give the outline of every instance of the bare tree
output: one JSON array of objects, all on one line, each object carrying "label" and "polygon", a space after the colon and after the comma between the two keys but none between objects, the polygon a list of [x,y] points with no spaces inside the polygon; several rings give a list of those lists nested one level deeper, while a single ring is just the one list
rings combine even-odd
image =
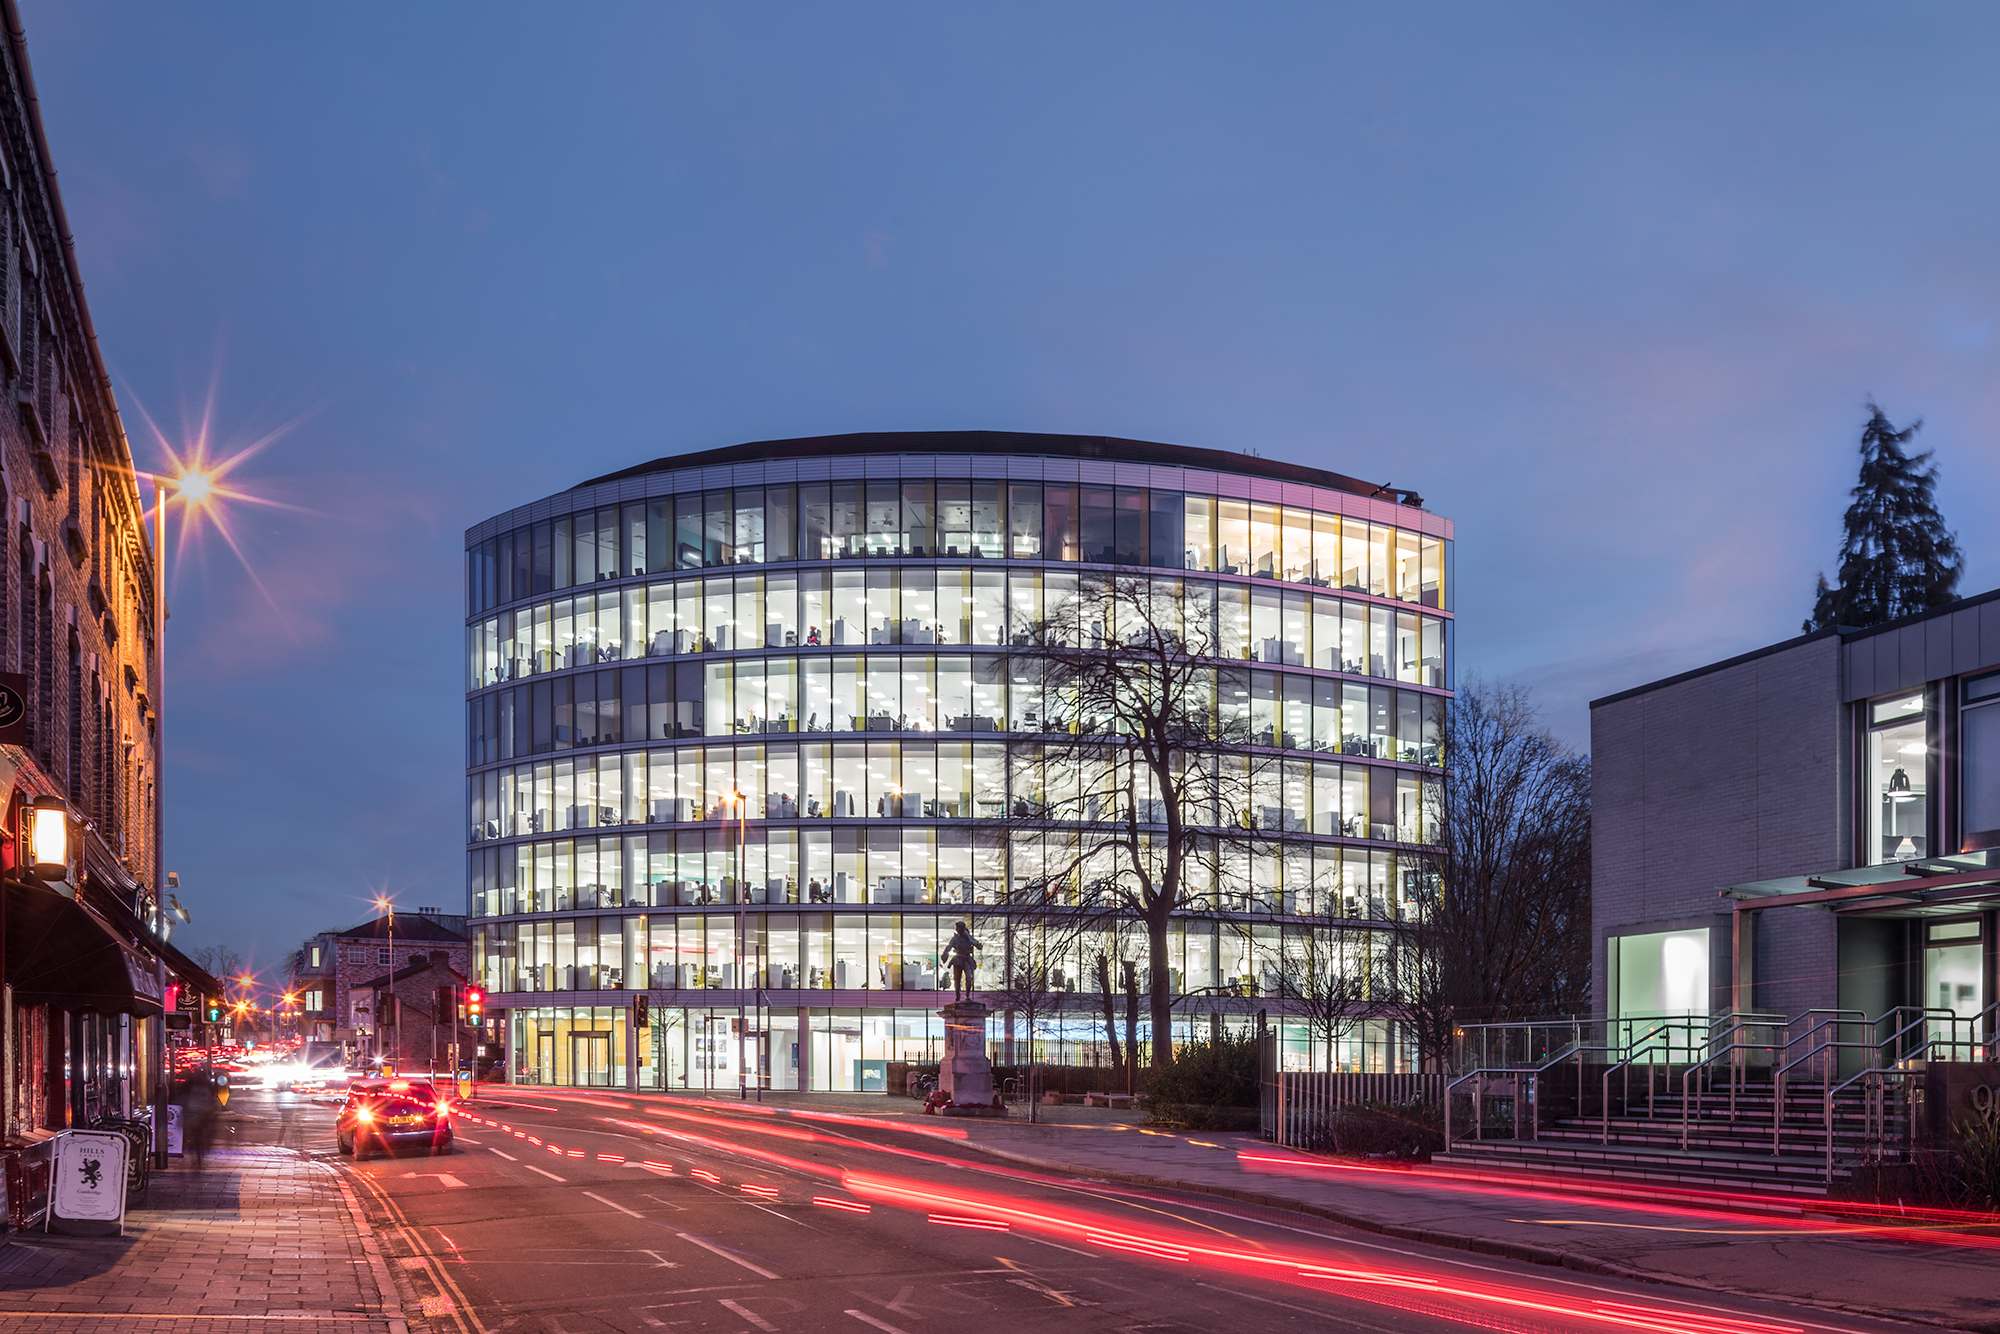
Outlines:
[{"label": "bare tree", "polygon": [[208,945],[197,949],[190,955],[194,962],[226,986],[242,972],[243,961],[240,955],[230,947],[222,945]]},{"label": "bare tree", "polygon": [[1304,1021],[1314,1046],[1325,1046],[1331,1069],[1340,1042],[1367,1018],[1397,1013],[1388,933],[1356,928],[1339,920],[1286,935],[1278,977],[1278,995],[1288,1003],[1287,1010]]},{"label": "bare tree", "polygon": [[1397,978],[1400,1001],[1426,1064],[1442,1063],[1449,1055],[1454,1027],[1463,1023],[1573,1015],[1589,1004],[1590,764],[1543,730],[1524,688],[1471,683],[1462,687],[1448,709],[1443,738],[1449,778],[1434,798],[1432,843],[1441,850],[1419,863],[1413,897],[1418,910],[1399,940]]},{"label": "bare tree", "polygon": [[1015,730],[1040,732],[1033,757],[1016,750],[1015,827],[1044,829],[1042,878],[1076,902],[1140,919],[1146,926],[1153,1069],[1172,1061],[1173,984],[1168,962],[1170,925],[1178,914],[1207,905],[1219,859],[1228,850],[1275,842],[1283,833],[1275,754],[1260,749],[1278,738],[1253,736],[1246,679],[1239,691],[1245,629],[1222,621],[1207,587],[1144,576],[1084,575],[1074,593],[1048,605],[1044,620],[1014,627],[1016,653],[1008,664],[1021,714]]}]

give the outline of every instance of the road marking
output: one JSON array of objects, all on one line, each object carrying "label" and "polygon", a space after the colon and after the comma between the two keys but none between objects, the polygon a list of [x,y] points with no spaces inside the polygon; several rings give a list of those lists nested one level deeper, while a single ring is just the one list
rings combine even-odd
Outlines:
[{"label": "road marking", "polygon": [[511,1162],[517,1162],[520,1160],[513,1155],[504,1152],[496,1148],[489,1151]]},{"label": "road marking", "polygon": [[1027,1234],[1015,1234],[1018,1238],[1095,1260],[1100,1260],[1104,1258],[1094,1253],[1069,1247]]},{"label": "road marking", "polygon": [[644,1215],[586,1190],[584,1195],[630,1216],[644,1220]]},{"label": "road marking", "polygon": [[[751,1271],[767,1279],[778,1279],[778,1275],[735,1254],[703,1239],[684,1232],[676,1232],[677,1236]],[[895,1334],[903,1334],[900,1330]]]},{"label": "road marking", "polygon": [[866,1203],[825,1196],[814,1196],[812,1203],[818,1206],[828,1207],[866,1215],[872,1211],[872,1206]]},{"label": "road marking", "polygon": [[888,1334],[906,1334],[906,1332],[857,1309],[848,1309],[843,1313]]},{"label": "road marking", "polygon": [[484,1141],[475,1140],[467,1137],[461,1133],[456,1136],[459,1142],[477,1147],[482,1145]]},{"label": "road marking", "polygon": [[732,1311],[748,1323],[769,1334],[778,1334],[776,1326],[732,1299],[719,1299],[719,1304]]},{"label": "road marking", "polygon": [[1016,1277],[1005,1280],[1011,1284],[1023,1287],[1040,1294],[1065,1307],[1088,1306],[1095,1306],[1099,1303],[1085,1301],[1075,1298],[1071,1293],[1059,1292],[1030,1278]]},{"label": "road marking", "polygon": [[440,1172],[436,1173],[408,1173],[404,1175],[412,1178],[434,1176],[447,1188],[464,1188],[467,1184],[455,1176],[448,1173]]},{"label": "road marking", "polygon": [[524,1164],[529,1170],[534,1171],[551,1179],[558,1182],[566,1183],[566,1179],[555,1174],[544,1170],[532,1164]]}]

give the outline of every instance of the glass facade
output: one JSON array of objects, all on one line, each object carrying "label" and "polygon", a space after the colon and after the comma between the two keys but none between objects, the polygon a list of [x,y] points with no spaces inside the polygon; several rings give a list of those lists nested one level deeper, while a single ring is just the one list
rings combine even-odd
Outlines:
[{"label": "glass facade", "polygon": [[[766,462],[653,472],[556,496],[476,528],[468,539],[467,820],[474,966],[506,1031],[512,1076],[537,1083],[659,1086],[872,1088],[879,1064],[935,1051],[941,945],[962,918],[984,944],[976,987],[1000,989],[1038,902],[1076,903],[1086,886],[1049,877],[1086,832],[1074,821],[1034,819],[1076,718],[1022,648],[1105,565],[1154,580],[1215,650],[1199,689],[1217,731],[1248,738],[1261,773],[1252,802],[1227,818],[1277,835],[1250,852],[1215,846],[1192,874],[1194,902],[1169,933],[1171,983],[1194,1033],[1267,1009],[1282,1024],[1286,959],[1330,950],[1329,932],[1391,944],[1408,913],[1441,764],[1440,727],[1451,680],[1450,525],[1420,509],[1346,491],[1205,470],[1011,456],[970,460],[993,479],[870,475],[966,467],[967,459],[857,456],[788,461]],[[1086,1043],[1092,957],[1134,958],[1133,923],[1113,923],[1044,955],[1054,1009],[1020,1043]],[[1330,1059],[1393,1064],[1397,1035],[1378,1022]],[[655,1023],[628,1034],[631,992],[650,992]],[[1140,799],[1119,817],[1158,833],[1161,803]],[[1007,1016],[996,1014],[995,1043],[1015,1045]]]}]

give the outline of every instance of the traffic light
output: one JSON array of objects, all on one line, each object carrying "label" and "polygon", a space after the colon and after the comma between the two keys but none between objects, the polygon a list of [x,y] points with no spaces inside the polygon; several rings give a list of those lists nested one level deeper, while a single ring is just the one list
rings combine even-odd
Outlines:
[{"label": "traffic light", "polygon": [[479,1027],[483,1021],[483,994],[479,988],[468,986],[465,991],[465,1002],[466,1018],[469,1025]]},{"label": "traffic light", "polygon": [[223,1016],[223,1000],[211,997],[204,1000],[204,1020],[209,1023],[221,1023]]},{"label": "traffic light", "polygon": [[642,1028],[649,1026],[650,1019],[649,1008],[649,997],[643,993],[634,997],[633,1006],[633,1018],[635,1027]]},{"label": "traffic light", "polygon": [[436,987],[434,1002],[434,1015],[437,1022],[456,1021],[457,989],[449,985]]}]

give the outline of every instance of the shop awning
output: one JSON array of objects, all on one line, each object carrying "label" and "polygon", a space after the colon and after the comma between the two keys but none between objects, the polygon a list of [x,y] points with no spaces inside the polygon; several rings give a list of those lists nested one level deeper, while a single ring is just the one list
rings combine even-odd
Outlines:
[{"label": "shop awning", "polygon": [[66,1009],[150,1016],[161,1012],[163,1005],[155,964],[147,955],[126,944],[107,923],[76,901],[42,885],[12,884],[5,885],[6,977],[18,1003],[54,1005]]}]

